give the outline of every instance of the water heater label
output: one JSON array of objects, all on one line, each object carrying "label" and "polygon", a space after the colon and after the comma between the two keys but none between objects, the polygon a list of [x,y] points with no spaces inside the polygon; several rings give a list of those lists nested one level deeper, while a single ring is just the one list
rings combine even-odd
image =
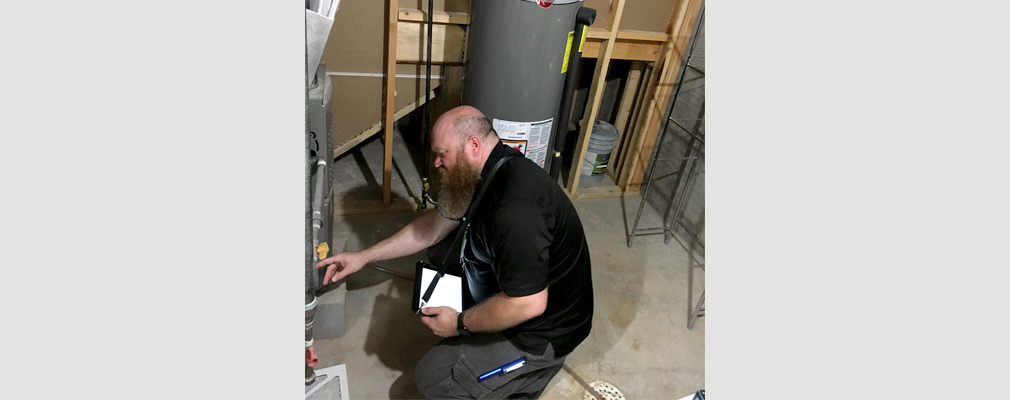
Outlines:
[{"label": "water heater label", "polygon": [[503,143],[523,153],[525,157],[533,161],[543,168],[545,164],[553,122],[553,118],[541,121],[530,122],[508,121],[495,118],[492,122],[495,130]]}]

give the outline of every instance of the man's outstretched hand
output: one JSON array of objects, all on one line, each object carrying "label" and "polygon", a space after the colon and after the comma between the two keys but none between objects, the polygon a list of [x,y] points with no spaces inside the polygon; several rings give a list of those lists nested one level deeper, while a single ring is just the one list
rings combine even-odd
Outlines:
[{"label": "man's outstretched hand", "polygon": [[367,260],[358,252],[344,252],[325,259],[316,264],[316,268],[327,268],[322,283],[324,285],[336,282],[353,273],[358,271],[366,264]]}]

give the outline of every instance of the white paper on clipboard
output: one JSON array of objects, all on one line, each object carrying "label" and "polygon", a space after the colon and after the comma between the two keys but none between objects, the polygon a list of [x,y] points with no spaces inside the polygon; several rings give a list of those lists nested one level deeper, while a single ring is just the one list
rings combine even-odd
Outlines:
[{"label": "white paper on clipboard", "polygon": [[432,295],[427,303],[422,304],[420,299],[427,290],[430,283],[437,272],[427,268],[421,268],[421,281],[420,290],[418,294],[418,303],[421,308],[441,306],[453,308],[456,312],[462,312],[462,283],[461,278],[450,274],[444,274],[439,280]]}]

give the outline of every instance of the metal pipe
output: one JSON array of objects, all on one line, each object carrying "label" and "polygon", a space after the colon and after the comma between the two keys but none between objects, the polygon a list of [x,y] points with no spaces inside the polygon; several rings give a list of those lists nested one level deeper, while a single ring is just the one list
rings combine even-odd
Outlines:
[{"label": "metal pipe", "polygon": [[704,303],[705,299],[705,291],[703,290],[698,304],[694,308],[692,314],[690,318],[687,326],[689,330],[693,330],[693,326],[698,317],[704,316],[705,311],[704,307],[705,307]]},{"label": "metal pipe", "polygon": [[[315,187],[313,189],[312,214],[312,230],[311,234],[312,246],[312,259],[314,264],[319,262],[319,256],[316,250],[320,244],[319,241],[320,231],[323,227],[323,203],[324,193],[323,189],[325,186],[327,176],[327,163],[324,159],[320,159],[317,163]],[[313,271],[312,278],[312,288],[314,290],[320,286],[318,274]]]},{"label": "metal pipe", "polygon": [[[691,182],[691,174],[693,174],[694,168],[697,163],[697,157],[691,157],[689,156],[695,154],[695,146],[696,140],[692,139],[689,145],[688,152],[689,157],[685,157],[685,160],[682,164],[682,169],[687,168],[687,164],[690,163],[690,167],[687,171],[686,176],[686,181],[684,173],[679,174],[675,183],[672,197],[665,210],[663,215],[664,227],[664,244],[668,244],[670,239],[670,228],[667,228],[667,222],[670,217],[670,210],[675,207],[678,213],[685,201],[687,194],[682,192],[688,190],[690,183],[685,183],[682,189],[681,182]],[[678,218],[678,214],[674,215],[674,219]]]},{"label": "metal pipe", "polygon": [[[305,287],[306,305],[315,303],[314,277],[316,273],[312,260],[311,235],[310,211],[312,206],[311,201],[311,163],[310,146],[311,140],[309,126],[309,99],[310,81],[314,76],[309,76],[309,54],[308,39],[306,39],[305,50],[305,58],[304,105],[304,119],[305,123],[304,140],[304,170],[303,174],[304,184],[304,227],[305,231],[304,240],[305,252],[304,257]],[[311,385],[315,380],[314,367],[305,362],[305,385]],[[308,38],[308,21],[306,21],[304,35]],[[305,350],[308,352],[308,345]]]},{"label": "metal pipe", "polygon": [[[429,184],[428,180],[429,176],[428,164],[429,164],[430,130],[430,114],[431,68],[432,64],[431,57],[432,48],[433,14],[433,0],[428,0],[427,41],[425,87],[425,96],[422,140],[424,157],[424,162],[422,168],[422,182],[421,203],[420,207],[422,210],[427,208]],[[445,84],[443,77],[443,89]]]},{"label": "metal pipe", "polygon": [[435,206],[437,207],[438,206],[438,202],[432,198],[431,199],[430,193],[424,193],[423,197],[427,200],[426,201],[431,203]]},{"label": "metal pipe", "polygon": [[[683,190],[687,190],[688,193],[681,195],[676,207],[678,212],[674,214],[674,220],[678,219],[681,208],[687,197],[690,193],[690,188],[693,181],[695,167],[700,159],[701,148],[705,144],[703,139],[695,135],[689,130],[677,123],[677,121],[671,118],[670,121],[678,126],[688,133],[691,139],[688,145],[688,152],[685,160],[690,160],[691,166],[687,173],[687,182]],[[664,224],[669,220],[670,210],[674,203],[672,198],[670,204],[668,204],[664,214]],[[674,196],[680,193],[680,177],[678,177],[677,185],[674,187],[675,191]],[[699,114],[704,114],[704,102],[702,104]],[[669,243],[669,237],[665,237],[665,242]],[[683,166],[687,167],[687,161],[684,161]],[[700,146],[696,148],[696,143],[700,143]],[[672,225],[669,229],[675,229]],[[701,119],[696,119],[700,123]]]},{"label": "metal pipe", "polygon": [[[704,139],[703,137],[698,136],[685,127],[676,120],[671,117],[669,122],[672,122],[677,126],[683,130],[689,135],[700,141],[703,145],[705,144]],[[702,119],[695,119],[695,121],[704,120]],[[683,120],[686,121],[688,120]]]},{"label": "metal pipe", "polygon": [[[306,304],[308,304],[314,296],[313,280],[310,274],[314,274],[315,272],[311,264],[311,192],[311,165],[312,159],[310,149],[313,139],[310,132],[309,125],[309,91],[312,86],[312,80],[316,74],[309,75],[309,50],[308,39],[306,39],[305,50],[306,61],[304,71],[305,71],[304,90],[304,119],[305,123],[304,140],[304,226],[305,233],[304,238],[305,253],[304,255],[305,271],[305,280]],[[308,37],[309,32],[307,19],[304,31],[305,36]]]},{"label": "metal pipe", "polygon": [[366,264],[366,266],[385,273],[398,277],[408,280],[414,281],[416,277],[407,275],[393,271],[377,266],[373,264]]},{"label": "metal pipe", "polygon": [[[670,202],[667,206],[663,216],[664,233],[664,244],[668,244],[676,225],[667,223],[670,216],[670,211],[678,194],[680,198],[676,203],[675,212],[673,216],[675,222],[685,207],[699,157],[700,149],[695,147],[696,143],[701,142],[700,146],[704,146],[704,139],[698,137],[690,130],[684,128],[691,138],[682,168],[686,168],[689,161],[691,166],[687,173],[686,181],[683,174],[678,175],[673,194]],[[705,11],[704,4],[699,11],[699,15],[695,23],[693,36],[690,41],[688,52],[677,85],[677,92],[674,96],[674,103],[681,90],[686,74],[686,68],[694,56],[694,50],[697,43],[698,30],[704,21]],[[672,103],[667,118],[664,122],[664,136],[669,122],[673,122],[676,126],[683,128],[673,117],[673,105]],[[700,110],[700,115],[704,115],[704,102]],[[685,182],[682,190],[681,186],[681,181]],[[704,118],[696,120],[699,124]],[[688,193],[681,194],[683,190]]]},{"label": "metal pipe", "polygon": [[[633,238],[636,234],[637,228],[647,200],[648,193],[652,183],[657,163],[656,160],[653,160],[648,174],[650,179],[647,180],[642,196],[639,208],[638,208],[635,221],[629,234],[627,240],[627,247],[630,248],[632,247]],[[656,155],[659,155],[662,147],[663,137],[666,135],[662,135],[656,150]]]},{"label": "metal pipe", "polygon": [[[692,190],[696,175],[695,171],[698,163],[697,156],[691,161],[691,166],[687,174],[687,179],[683,188],[684,194],[681,195],[673,216],[673,221],[677,221],[683,213],[686,208],[687,202]],[[675,228],[674,224],[671,223],[667,229],[667,234],[664,238],[664,243],[669,243],[670,236]],[[700,151],[700,149],[695,149],[694,145],[694,141],[692,141],[692,153],[696,153]],[[667,215],[664,215],[664,226],[666,223],[666,219],[669,215],[669,206],[666,212]]]},{"label": "metal pipe", "polygon": [[[637,229],[647,198],[651,184],[654,180],[654,175],[658,159],[661,154],[663,143],[667,132],[668,124],[672,119],[666,118],[661,127],[661,134],[656,145],[655,155],[652,160],[649,169],[648,175],[642,195],[642,199],[636,215],[636,218],[629,235],[627,239],[627,247],[631,248],[633,243],[633,239],[636,234]],[[678,73],[677,90],[673,94],[666,111],[666,115],[671,115],[679,93],[685,72],[687,58],[685,57]],[[679,185],[680,177],[684,176],[682,173],[678,175],[677,185]],[[684,171],[684,165],[679,170]]]},{"label": "metal pipe", "polygon": [[[563,95],[557,120],[553,128],[555,132],[551,135],[553,142],[548,149],[553,152],[550,164],[550,175],[554,180],[558,180],[561,163],[561,154],[565,146],[568,132],[568,128],[578,72],[581,62],[581,52],[579,46],[582,42],[583,27],[591,25],[595,19],[596,9],[581,6],[576,13],[576,25],[574,31],[568,63],[568,68],[563,88]],[[571,169],[576,167],[574,160]]]},{"label": "metal pipe", "polygon": [[[316,177],[314,185],[311,189],[312,196],[311,209],[311,241],[307,243],[312,247],[308,251],[312,254],[306,256],[311,258],[311,263],[307,265],[306,277],[308,288],[306,293],[305,320],[305,342],[306,354],[310,354],[311,348],[314,342],[313,335],[314,316],[317,303],[315,291],[320,285],[318,273],[314,266],[319,260],[318,250],[320,231],[324,227],[323,212],[324,189],[327,177],[327,161],[321,157],[316,164]],[[310,385],[314,382],[316,377],[312,366],[307,363],[305,384]]]},{"label": "metal pipe", "polygon": [[314,323],[314,316],[317,304],[317,298],[313,296],[313,300],[305,306],[305,346],[308,347],[312,346],[313,340],[312,330]]}]

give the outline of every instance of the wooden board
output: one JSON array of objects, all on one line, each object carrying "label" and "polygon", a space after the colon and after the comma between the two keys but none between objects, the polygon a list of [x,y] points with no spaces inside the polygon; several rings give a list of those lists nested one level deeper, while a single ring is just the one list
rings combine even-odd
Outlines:
[{"label": "wooden board", "polygon": [[[641,61],[654,61],[662,46],[661,43],[651,41],[621,40],[617,39],[614,44],[610,59]],[[598,58],[599,56],[602,40],[596,39],[590,39],[586,41],[583,54],[583,58]]]},{"label": "wooden board", "polygon": [[628,160],[631,159],[632,144],[638,144],[638,123],[648,97],[649,92],[648,88],[653,87],[655,80],[655,74],[652,62],[645,65],[640,87],[636,94],[633,109],[630,117],[625,128],[624,140],[621,145],[620,158],[614,162],[615,168],[614,172],[615,176],[615,180],[621,188],[627,187],[623,172],[624,168],[629,164]]},{"label": "wooden board", "polygon": [[[617,38],[619,40],[631,40],[657,42],[661,44],[665,42],[669,39],[669,35],[663,32],[658,32],[634,30],[620,29],[619,28]],[[602,40],[609,37],[609,33],[606,29],[598,28],[590,28],[587,32],[587,40],[596,39]]]},{"label": "wooden board", "polygon": [[618,105],[618,112],[616,117],[614,126],[618,131],[618,137],[608,163],[607,172],[616,182],[617,171],[621,156],[621,150],[624,138],[629,136],[626,128],[636,99],[636,95],[639,91],[640,83],[642,74],[645,68],[645,62],[636,61],[631,64],[625,86]]},{"label": "wooden board", "polygon": [[386,69],[385,67],[383,109],[384,153],[382,188],[382,198],[384,206],[389,206],[391,199],[392,144],[393,140],[393,130],[395,106],[395,88],[397,35],[398,9],[398,0],[388,0],[386,7],[387,14],[386,25],[387,42],[384,54]]},{"label": "wooden board", "polygon": [[[620,25],[622,29],[637,30],[656,32],[664,32],[672,4],[672,0],[625,0],[622,21]],[[593,27],[604,28],[609,12],[609,0],[584,0],[583,6],[593,8],[598,12]]]},{"label": "wooden board", "polygon": [[[664,43],[661,54],[657,58],[655,62],[652,77],[645,93],[645,102],[636,119],[634,131],[632,138],[633,142],[622,165],[618,181],[618,185],[627,190],[635,183],[636,172],[644,168],[639,162],[642,156],[642,151],[648,132],[649,122],[661,102],[660,98],[662,91],[658,88],[667,77],[674,52],[674,42],[673,35],[677,25],[678,9],[674,8],[670,11],[668,23],[665,32],[670,35],[671,39]],[[644,155],[648,158],[649,154]]]},{"label": "wooden board", "polygon": [[[441,11],[454,12],[461,12],[466,13],[469,9],[469,2],[472,0],[433,0],[433,10],[437,12]],[[428,0],[400,0],[399,4],[401,8],[407,8],[421,10],[427,10],[428,4]],[[351,1],[376,1],[374,0],[343,0],[344,2]]]},{"label": "wooden board", "polygon": [[[433,23],[438,24],[458,24],[465,25],[469,23],[468,13],[464,12],[449,12],[433,9]],[[405,21],[427,23],[427,7],[422,9],[402,8],[399,9],[399,21],[403,22]]]},{"label": "wooden board", "polygon": [[[432,24],[432,64],[439,64],[449,63],[454,64],[463,64],[464,41],[465,33],[463,26],[447,24]],[[426,63],[427,37],[427,24],[418,22],[398,22],[397,27],[397,54],[397,62],[420,63]]]},{"label": "wooden board", "polygon": [[570,197],[574,198],[577,194],[581,171],[580,165],[585,156],[589,143],[589,138],[592,133],[593,122],[597,118],[600,106],[600,101],[606,85],[606,76],[608,71],[613,48],[623,11],[625,0],[613,0],[610,4],[609,15],[607,19],[606,29],[610,34],[609,38],[602,43],[596,68],[591,86],[584,120],[588,121],[580,129],[575,148],[576,152],[572,159],[572,165],[570,169],[567,190]]},{"label": "wooden board", "polygon": [[647,116],[645,126],[643,144],[636,159],[632,177],[629,181],[626,190],[633,191],[639,191],[657,137],[664,118],[667,104],[674,89],[675,81],[682,62],[701,6],[702,0],[677,0],[674,5],[676,15],[671,28],[672,39],[669,45],[672,51],[667,63],[664,67],[663,77],[658,86],[656,100]]},{"label": "wooden board", "polygon": [[461,104],[462,79],[464,66],[445,66],[443,69],[445,85],[439,90],[438,97],[433,100],[431,111],[431,124],[433,125],[437,118],[449,110]]}]

